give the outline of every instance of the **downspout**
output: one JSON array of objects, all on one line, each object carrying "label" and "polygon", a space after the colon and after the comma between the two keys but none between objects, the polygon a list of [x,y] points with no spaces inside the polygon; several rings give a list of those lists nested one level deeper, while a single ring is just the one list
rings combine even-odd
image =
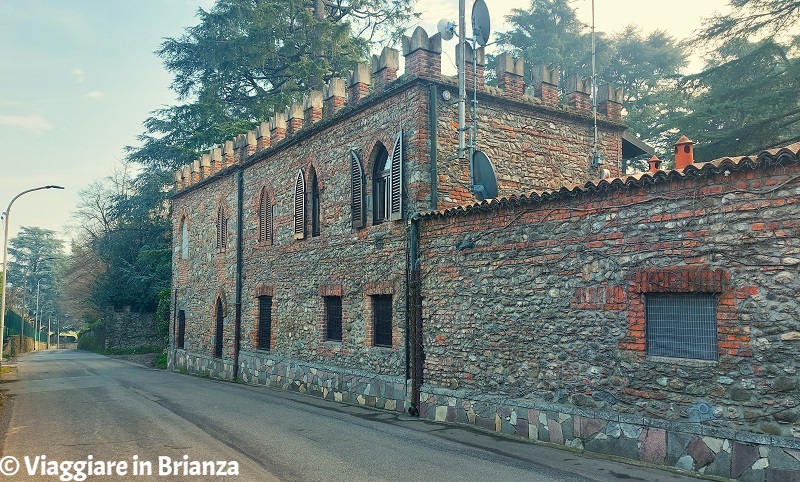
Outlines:
[{"label": "downspout", "polygon": [[410,415],[418,416],[420,404],[420,389],[422,382],[423,359],[422,344],[422,306],[419,249],[419,232],[418,227],[419,213],[415,213],[410,219],[410,255],[409,265],[410,269],[409,292],[410,309],[409,324],[410,351],[411,369],[411,400],[409,410]]},{"label": "downspout", "polygon": [[438,127],[436,111],[438,92],[437,85],[432,83],[429,92],[429,125],[430,151],[429,155],[430,159],[430,180],[431,196],[430,201],[432,210],[438,209],[438,183],[437,160]]},{"label": "downspout", "polygon": [[239,375],[239,358],[241,334],[241,315],[242,293],[242,280],[243,262],[242,258],[243,224],[243,169],[240,167],[237,172],[237,233],[236,254],[235,321],[234,350],[234,355],[233,380],[238,379]]}]

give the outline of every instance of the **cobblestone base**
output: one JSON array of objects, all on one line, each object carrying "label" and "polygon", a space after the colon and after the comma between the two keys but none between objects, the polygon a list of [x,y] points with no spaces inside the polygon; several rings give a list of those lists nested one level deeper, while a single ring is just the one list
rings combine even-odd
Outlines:
[{"label": "cobblestone base", "polygon": [[[262,352],[241,352],[239,377],[242,382],[253,385],[261,385],[313,396],[331,401],[349,403],[392,411],[404,412],[408,408],[406,380],[402,377],[395,377],[307,362],[279,357],[274,357]],[[231,380],[233,376],[233,365],[231,361],[217,359],[180,350],[172,350],[170,354],[169,369],[215,378]]]},{"label": "cobblestone base", "polygon": [[555,404],[477,396],[467,396],[462,392],[422,387],[420,417],[435,421],[473,425],[489,430],[523,438],[563,445],[591,452],[607,454],[713,475],[748,481],[800,481],[800,440],[718,428],[698,423],[680,423],[621,415],[616,413],[591,410]]}]

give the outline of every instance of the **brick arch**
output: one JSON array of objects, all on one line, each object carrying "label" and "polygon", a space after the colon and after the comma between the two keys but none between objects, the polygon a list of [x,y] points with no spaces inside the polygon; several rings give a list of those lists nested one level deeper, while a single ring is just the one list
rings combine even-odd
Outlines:
[{"label": "brick arch", "polygon": [[222,302],[223,317],[227,317],[229,312],[229,305],[225,291],[223,288],[219,288],[215,294],[213,300],[212,311],[212,316],[216,321],[218,300]]},{"label": "brick arch", "polygon": [[394,137],[388,132],[381,130],[374,130],[370,135],[371,140],[365,147],[363,154],[365,154],[360,156],[364,170],[364,173],[367,178],[367,186],[371,186],[374,168],[375,155],[376,155],[378,144],[381,143],[388,152],[394,143]]}]

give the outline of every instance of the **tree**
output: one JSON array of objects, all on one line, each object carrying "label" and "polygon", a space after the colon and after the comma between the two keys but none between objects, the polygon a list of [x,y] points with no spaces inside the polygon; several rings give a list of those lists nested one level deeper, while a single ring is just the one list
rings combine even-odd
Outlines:
[{"label": "tree", "polygon": [[800,2],[787,0],[730,0],[731,12],[727,15],[713,17],[706,22],[707,27],[696,36],[693,46],[711,51],[704,71],[684,78],[680,85],[684,92],[686,105],[691,108],[686,115],[675,119],[672,126],[699,142],[695,150],[698,160],[708,160],[729,155],[748,154],[800,141],[800,38],[795,27],[800,23]]},{"label": "tree", "polygon": [[199,152],[253,127],[293,101],[297,101],[310,89],[321,89],[325,81],[335,76],[342,76],[357,62],[366,59],[373,42],[390,33],[394,39],[412,16],[410,0],[270,0],[219,0],[210,11],[199,10],[200,24],[187,29],[183,37],[166,39],[157,53],[174,77],[172,87],[186,103],[157,111],[144,122],[147,132],[140,137],[143,147],[130,149],[129,159],[150,167],[173,170],[193,160]]},{"label": "tree", "polygon": [[22,308],[27,316],[34,316],[36,305],[37,284],[39,295],[39,313],[43,312],[54,307],[60,292],[59,278],[57,274],[64,259],[63,246],[63,241],[57,238],[54,231],[36,227],[22,227],[17,235],[9,241],[9,256],[13,259],[8,266],[8,282],[20,291]]},{"label": "tree", "polygon": [[[683,98],[675,93],[681,69],[686,65],[687,53],[684,47],[664,31],[655,31],[644,37],[634,25],[629,25],[621,32],[608,36],[601,32],[595,34],[597,84],[608,83],[623,88],[623,103],[627,114],[625,122],[633,133],[639,134],[644,141],[666,148],[668,132],[672,126],[668,121],[670,115],[679,110]],[[513,29],[504,36],[503,48],[524,58],[529,66],[547,65],[560,67],[562,79],[574,74],[591,77],[591,34],[587,26],[581,23],[568,0],[533,0],[528,10],[514,9],[508,19]]]}]

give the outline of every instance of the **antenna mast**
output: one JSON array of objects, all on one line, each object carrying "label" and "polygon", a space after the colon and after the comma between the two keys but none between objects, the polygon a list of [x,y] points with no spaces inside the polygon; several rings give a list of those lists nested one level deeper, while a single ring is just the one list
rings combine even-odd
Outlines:
[{"label": "antenna mast", "polygon": [[592,158],[590,164],[593,169],[599,167],[598,138],[597,113],[596,60],[595,20],[595,2],[592,0],[591,3],[592,23],[591,30],[591,66],[592,72],[591,76],[592,96],[593,128],[593,145]]}]

